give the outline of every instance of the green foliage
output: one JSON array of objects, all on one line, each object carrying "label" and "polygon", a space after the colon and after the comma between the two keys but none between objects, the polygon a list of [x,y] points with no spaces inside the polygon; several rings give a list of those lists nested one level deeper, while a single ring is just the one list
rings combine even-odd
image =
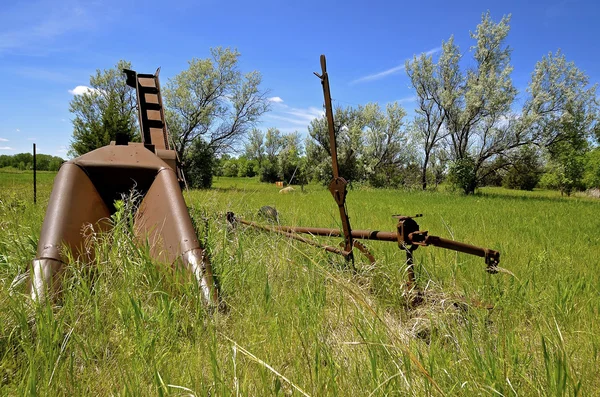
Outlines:
[{"label": "green foliage", "polygon": [[600,188],[600,148],[595,148],[587,153],[586,157],[586,163],[584,175],[584,183],[585,187],[589,189],[594,188]]},{"label": "green foliage", "polygon": [[[413,149],[408,140],[403,120],[406,114],[403,108],[397,103],[388,104],[384,112],[377,103],[370,103],[364,106],[341,108],[335,108],[334,115],[338,162],[340,175],[351,182],[360,182],[367,181],[375,185],[380,184],[383,180],[389,186],[394,186],[393,181],[398,180],[404,168],[408,166],[414,158]],[[324,184],[328,184],[332,177],[331,164],[330,142],[326,116],[312,120],[309,130],[310,139],[306,145],[307,161],[313,165],[313,179],[318,180]]]},{"label": "green foliage", "polygon": [[129,141],[139,140],[136,111],[136,96],[134,90],[126,85],[125,79],[122,70],[131,68],[131,62],[120,60],[114,68],[102,71],[97,70],[95,75],[90,77],[90,85],[91,89],[79,95],[75,95],[70,103],[70,112],[74,114],[73,125],[73,134],[70,151],[71,156],[79,156],[108,144],[116,139],[117,134],[124,134]]},{"label": "green foliage", "polygon": [[198,139],[192,144],[190,149],[186,153],[184,170],[187,183],[192,188],[201,189],[210,188],[212,185],[213,176],[215,172],[216,162],[214,151],[210,148],[208,144],[201,139]]},{"label": "green foliage", "polygon": [[477,176],[477,170],[475,162],[471,157],[463,157],[465,158],[460,158],[452,162],[448,175],[448,182],[456,188],[460,190],[465,194],[473,194],[478,183]]},{"label": "green foliage", "polygon": [[508,169],[502,180],[502,185],[508,189],[532,190],[536,187],[541,177],[543,170],[540,158],[540,153],[533,146],[528,146],[522,148],[518,157]]},{"label": "green foliage", "polygon": [[263,160],[263,164],[261,167],[259,173],[261,183],[262,182],[275,183],[273,182],[279,181],[279,170],[276,161],[269,159],[265,159],[267,160]]},{"label": "green foliage", "polygon": [[175,149],[181,158],[190,144],[198,139],[203,139],[217,155],[239,145],[244,136],[253,128],[263,114],[269,110],[269,103],[265,91],[260,88],[262,78],[259,72],[255,71],[244,74],[239,70],[239,61],[240,53],[234,49],[217,47],[211,49],[211,57],[204,59],[194,58],[188,62],[188,68],[167,82],[163,91],[163,96],[166,109],[165,115],[169,129],[175,143]]},{"label": "green foliage", "polygon": [[[30,153],[21,153],[13,155],[0,155],[0,168],[9,167],[17,168],[22,171],[28,169],[33,169],[33,155]],[[40,171],[57,171],[65,160],[59,157],[45,154],[36,154],[36,168]]]}]

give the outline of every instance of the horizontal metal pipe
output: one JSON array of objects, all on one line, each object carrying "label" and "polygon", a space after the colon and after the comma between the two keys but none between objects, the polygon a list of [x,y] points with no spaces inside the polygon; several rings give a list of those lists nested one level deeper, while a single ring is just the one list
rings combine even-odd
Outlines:
[{"label": "horizontal metal pipe", "polygon": [[243,224],[259,229],[277,233],[304,243],[317,247],[322,248],[329,252],[335,253],[346,257],[350,253],[338,248],[326,245],[307,239],[303,237],[279,228],[261,225],[254,222],[237,219],[237,221]]},{"label": "horizontal metal pipe", "polygon": [[[318,236],[337,237],[342,237],[343,233],[339,229],[329,228],[305,227],[277,226],[273,226],[267,230],[279,231],[289,233],[297,233],[310,234]],[[352,236],[353,238],[373,240],[397,242],[397,232],[387,232],[367,230],[352,230]],[[245,220],[238,219],[238,221],[244,224],[262,228],[262,226]]]},{"label": "horizontal metal pipe", "polygon": [[[300,237],[294,233],[300,233],[309,234],[317,236],[336,237],[340,237],[344,235],[339,229],[329,228],[305,227],[277,226],[265,226],[252,222],[241,219],[237,219],[240,223],[261,229],[282,234],[286,236],[312,245],[322,247],[329,251],[344,255],[344,251],[333,247],[322,245],[310,240]],[[410,243],[422,245],[429,245],[452,250],[476,256],[483,257],[489,256],[499,259],[499,253],[493,250],[451,240],[436,236],[428,235],[423,239],[421,234],[415,235],[413,240],[413,233],[409,234]],[[398,236],[396,232],[390,232],[367,230],[352,230],[352,238],[393,242],[398,242]]]},{"label": "horizontal metal pipe", "polygon": [[472,255],[481,257],[485,257],[486,253],[495,252],[495,251],[486,248],[480,247],[443,238],[436,236],[427,236],[425,239],[425,243],[428,245],[432,245],[438,247],[452,250]]}]

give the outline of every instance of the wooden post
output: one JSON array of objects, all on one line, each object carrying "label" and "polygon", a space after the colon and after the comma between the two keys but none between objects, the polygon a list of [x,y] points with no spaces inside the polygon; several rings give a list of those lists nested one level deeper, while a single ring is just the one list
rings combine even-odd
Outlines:
[{"label": "wooden post", "polygon": [[34,204],[36,204],[37,200],[37,195],[36,176],[36,145],[37,144],[33,143],[33,194]]}]

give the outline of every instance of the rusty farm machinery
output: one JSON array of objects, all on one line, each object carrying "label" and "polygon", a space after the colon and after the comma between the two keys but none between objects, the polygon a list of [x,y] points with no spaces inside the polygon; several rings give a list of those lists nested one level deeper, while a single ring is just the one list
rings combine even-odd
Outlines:
[{"label": "rusty farm machinery", "polygon": [[[257,229],[280,234],[289,238],[294,239],[342,256],[354,267],[354,260],[353,249],[356,248],[367,257],[371,264],[375,262],[374,255],[358,240],[372,240],[392,242],[397,244],[400,249],[406,252],[407,282],[407,289],[412,290],[417,286],[413,266],[413,253],[420,246],[433,246],[478,256],[483,257],[487,266],[486,271],[493,274],[499,271],[500,252],[494,250],[463,243],[431,235],[426,231],[422,231],[415,219],[423,215],[419,214],[412,216],[392,215],[397,221],[396,230],[390,232],[374,230],[352,230],[346,207],[347,182],[340,174],[337,156],[336,131],[334,120],[325,55],[320,55],[321,73],[314,73],[321,81],[323,90],[332,164],[333,176],[329,185],[329,190],[339,210],[341,229],[313,227],[284,226],[271,224],[265,225],[240,218],[230,211],[227,215],[228,221],[233,224],[240,224]],[[301,235],[344,238],[339,247],[320,243],[313,239]]]},{"label": "rusty farm machinery", "polygon": [[[132,143],[119,134],[114,142],[64,163],[56,176],[42,228],[37,253],[31,268],[29,293],[34,300],[40,300],[61,290],[61,279],[71,251],[74,259],[86,262],[93,261],[93,251],[86,246],[82,228],[91,224],[96,230],[107,231],[112,226],[108,219],[116,212],[115,201],[134,189],[142,196],[135,214],[133,228],[137,242],[147,242],[152,258],[169,265],[182,265],[194,276],[206,304],[212,307],[219,307],[219,298],[209,259],[198,239],[181,190],[183,175],[180,163],[170,141],[164,114],[158,74],[139,74],[131,70],[125,70],[128,85],[136,89],[142,143]],[[231,211],[226,214],[228,222],[280,234],[342,256],[354,266],[353,248],[357,248],[374,264],[375,258],[359,240],[372,240],[392,242],[405,252],[409,289],[415,288],[415,275],[413,269],[413,252],[420,246],[434,246],[483,257],[489,273],[497,273],[500,256],[500,252],[431,235],[421,230],[415,219],[422,215],[410,216],[393,215],[397,220],[396,231],[352,230],[346,207],[347,182],[340,174],[337,156],[336,135],[325,56],[321,55],[321,74],[315,73],[322,83],[332,160],[333,177],[328,187],[339,210],[342,230],[331,228],[263,225],[236,217]],[[323,244],[304,235],[344,238],[341,247]]]},{"label": "rusty farm machinery", "polygon": [[181,189],[183,175],[176,153],[171,144],[166,126],[159,80],[159,70],[154,74],[139,74],[131,70],[125,70],[127,84],[137,90],[138,114],[142,143],[129,142],[120,135],[110,144],[71,160],[62,165],[55,179],[38,245],[37,256],[32,265],[29,290],[33,299],[44,299],[48,293],[58,292],[61,287],[61,277],[67,262],[67,249],[71,251],[74,259],[86,262],[93,260],[93,250],[86,248],[82,228],[91,224],[96,230],[105,231],[111,228],[109,218],[116,210],[114,202],[134,189],[143,196],[134,217],[134,229],[137,241],[149,243],[151,257],[167,264],[183,264],[194,276],[199,286],[204,301],[210,306],[218,306],[218,295],[209,260],[196,235]]}]

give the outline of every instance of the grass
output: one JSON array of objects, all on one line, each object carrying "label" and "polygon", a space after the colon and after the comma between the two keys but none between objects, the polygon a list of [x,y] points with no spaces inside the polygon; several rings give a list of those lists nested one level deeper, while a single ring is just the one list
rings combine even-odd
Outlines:
[{"label": "grass", "polygon": [[[0,172],[0,394],[103,395],[362,395],[594,395],[600,388],[598,372],[600,341],[599,202],[590,199],[561,197],[557,192],[526,193],[487,188],[471,198],[447,192],[407,192],[395,190],[350,190],[347,206],[353,228],[394,230],[393,214],[425,214],[418,222],[429,233],[501,250],[501,266],[513,272],[488,276],[482,259],[431,247],[419,248],[415,254],[418,283],[425,291],[425,304],[409,310],[403,286],[405,279],[404,256],[394,243],[372,242],[368,244],[378,260],[374,267],[357,255],[357,274],[350,273],[342,259],[285,238],[242,228],[229,230],[223,217],[226,211],[258,221],[257,209],[266,204],[278,208],[281,224],[340,228],[337,211],[329,192],[314,184],[284,196],[273,186],[246,179],[217,178],[214,190],[185,192],[186,200],[210,254],[229,312],[210,315],[204,310],[196,285],[177,280],[179,275],[154,264],[145,248],[132,245],[127,211],[116,216],[114,232],[96,237],[94,266],[72,265],[66,271],[65,292],[59,305],[32,305],[21,293],[24,284],[17,282],[34,256],[53,175],[40,178],[38,206],[32,205],[28,175],[19,174],[20,182]],[[477,306],[475,300],[495,305],[491,311]]]}]

